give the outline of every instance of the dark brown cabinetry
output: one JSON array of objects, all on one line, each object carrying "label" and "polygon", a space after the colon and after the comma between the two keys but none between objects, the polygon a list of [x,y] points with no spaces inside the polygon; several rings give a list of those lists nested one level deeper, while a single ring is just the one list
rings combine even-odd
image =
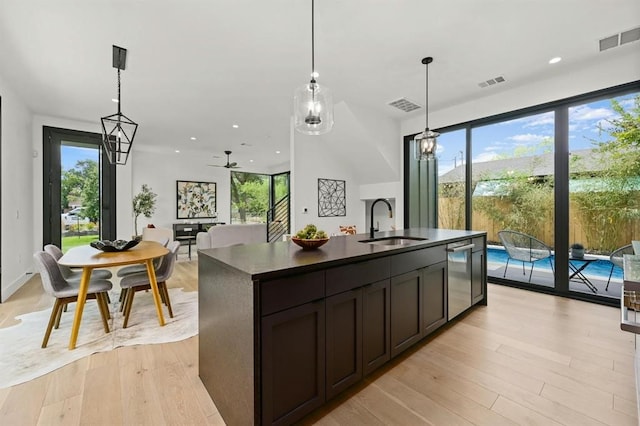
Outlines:
[{"label": "dark brown cabinetry", "polygon": [[323,404],[325,400],[325,313],[324,301],[318,301],[291,308],[262,318],[262,424],[290,424]]},{"label": "dark brown cabinetry", "polygon": [[363,287],[363,375],[367,375],[391,359],[390,341],[390,280],[386,279]]},{"label": "dark brown cabinetry", "polygon": [[423,287],[423,323],[422,328],[423,336],[426,336],[447,322],[447,262],[440,262],[422,269]]},{"label": "dark brown cabinetry", "polygon": [[448,268],[446,245],[473,238],[477,248],[472,253],[471,282],[467,293],[474,303],[486,303],[486,273],[485,239],[475,232],[465,231],[417,230],[417,234],[429,239],[429,246],[388,248],[383,251],[347,237],[331,239],[326,250],[311,252],[292,250],[290,244],[280,243],[204,250],[199,261],[199,375],[226,422],[230,424],[294,424],[447,322]]},{"label": "dark brown cabinetry", "polygon": [[361,379],[362,373],[362,289],[360,288],[332,296],[327,298],[325,303],[326,315],[326,398],[330,399]]},{"label": "dark brown cabinetry", "polygon": [[422,319],[422,273],[419,271],[414,271],[391,278],[391,320],[391,357],[394,357],[421,339]]},{"label": "dark brown cabinetry", "polygon": [[485,289],[486,283],[485,279],[486,273],[486,260],[484,248],[480,249],[482,250],[472,251],[471,292],[472,305],[485,300]]}]

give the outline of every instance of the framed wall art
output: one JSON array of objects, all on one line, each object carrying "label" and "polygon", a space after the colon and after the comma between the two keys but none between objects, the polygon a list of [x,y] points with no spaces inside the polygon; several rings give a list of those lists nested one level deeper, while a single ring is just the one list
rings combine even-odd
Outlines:
[{"label": "framed wall art", "polygon": [[176,189],[177,197],[177,219],[208,218],[217,218],[216,205],[216,182],[177,181]]},{"label": "framed wall art", "polygon": [[346,216],[346,182],[343,180],[326,179],[318,178],[318,217],[325,217]]}]

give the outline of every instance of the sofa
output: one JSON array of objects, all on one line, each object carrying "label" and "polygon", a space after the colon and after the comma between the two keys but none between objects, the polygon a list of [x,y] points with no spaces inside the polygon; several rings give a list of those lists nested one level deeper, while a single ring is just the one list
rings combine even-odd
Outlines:
[{"label": "sofa", "polygon": [[241,224],[219,225],[210,227],[207,232],[199,232],[196,236],[196,246],[198,250],[222,247],[240,244],[247,244],[267,242],[267,226],[264,222],[259,224]]}]

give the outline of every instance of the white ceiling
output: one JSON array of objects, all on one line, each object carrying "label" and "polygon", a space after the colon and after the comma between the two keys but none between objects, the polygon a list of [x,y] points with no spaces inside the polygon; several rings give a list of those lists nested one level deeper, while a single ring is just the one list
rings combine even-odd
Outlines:
[{"label": "white ceiling", "polygon": [[[311,0],[1,0],[0,5],[0,74],[36,114],[93,122],[116,111],[116,72],[111,63],[112,44],[128,48],[127,68],[122,74],[122,111],[140,125],[134,147],[158,151],[197,151],[203,164],[224,163],[224,149],[233,150],[232,160],[242,164],[254,159],[257,169],[288,161],[293,89],[308,81],[311,65]],[[627,55],[631,49],[640,49],[638,41],[599,54],[598,39],[640,26],[640,0],[316,0],[316,67],[320,75],[318,81],[333,90],[335,100],[374,108],[399,120],[424,113],[423,109],[409,115],[386,105],[402,96],[424,105],[425,73],[422,57],[435,57],[429,68],[429,111],[433,111],[523,85],[561,73],[566,73],[604,59],[603,55]],[[478,82],[504,75],[506,83],[481,89]],[[547,61],[556,55],[564,58],[559,64],[549,65]]]}]

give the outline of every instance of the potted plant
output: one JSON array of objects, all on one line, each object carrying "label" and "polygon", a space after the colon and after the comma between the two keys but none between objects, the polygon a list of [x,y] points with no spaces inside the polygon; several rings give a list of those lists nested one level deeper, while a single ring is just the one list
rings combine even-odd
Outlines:
[{"label": "potted plant", "polygon": [[140,192],[134,196],[132,202],[134,218],[134,232],[135,234],[134,239],[138,238],[140,234],[138,234],[137,220],[140,215],[144,215],[147,219],[152,217],[150,216],[154,213],[157,194],[153,192],[149,186],[144,183]]},{"label": "potted plant", "polygon": [[571,257],[576,258],[583,258],[585,253],[585,249],[583,245],[579,243],[572,243],[570,247],[571,252],[570,250]]}]

